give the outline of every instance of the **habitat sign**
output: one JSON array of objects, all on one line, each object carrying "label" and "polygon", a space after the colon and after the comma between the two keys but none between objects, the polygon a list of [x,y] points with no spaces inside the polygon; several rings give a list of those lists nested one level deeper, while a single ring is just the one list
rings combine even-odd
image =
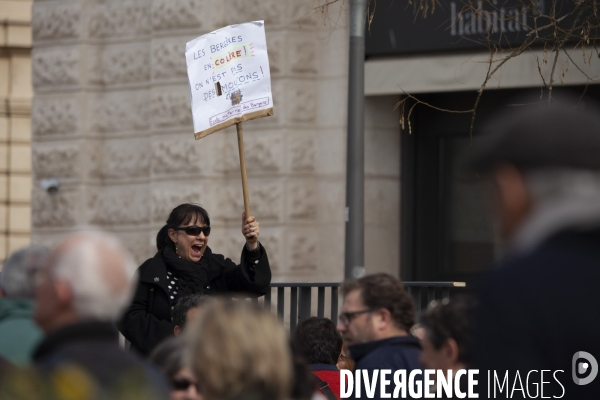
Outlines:
[{"label": "habitat sign", "polygon": [[[460,50],[488,50],[490,46],[500,46],[504,48],[519,46],[526,41],[535,25],[534,18],[537,18],[537,27],[546,25],[551,22],[544,16],[549,14],[552,7],[552,0],[465,0],[435,0],[435,12],[428,11],[425,19],[421,12],[406,2],[391,0],[378,0],[371,23],[366,25],[365,42],[367,57],[412,53],[434,52]],[[575,2],[568,0],[556,0],[557,8],[564,17],[573,9]],[[570,27],[575,15],[560,21],[559,26],[566,29]],[[541,37],[549,37],[554,33],[554,29],[544,29],[537,34]]]}]

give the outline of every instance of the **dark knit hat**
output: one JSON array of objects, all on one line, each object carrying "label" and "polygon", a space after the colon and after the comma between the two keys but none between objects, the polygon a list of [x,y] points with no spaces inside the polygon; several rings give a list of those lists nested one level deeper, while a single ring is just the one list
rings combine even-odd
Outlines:
[{"label": "dark knit hat", "polygon": [[571,99],[564,101],[531,105],[513,106],[501,112],[487,124],[483,135],[475,138],[471,158],[468,163],[469,168],[482,172],[489,170],[503,162],[511,163],[521,170],[552,168],[563,168],[600,169],[600,105],[590,100],[578,105],[578,99]]}]

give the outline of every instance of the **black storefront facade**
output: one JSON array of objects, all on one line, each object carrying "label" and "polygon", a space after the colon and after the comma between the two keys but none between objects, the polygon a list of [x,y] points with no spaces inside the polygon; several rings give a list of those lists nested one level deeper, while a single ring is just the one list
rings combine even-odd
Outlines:
[{"label": "black storefront facade", "polygon": [[[442,112],[420,105],[413,109],[411,133],[398,127],[400,138],[400,277],[407,281],[466,281],[470,286],[503,255],[503,246],[497,225],[493,217],[492,198],[493,189],[486,177],[467,172],[462,166],[471,146],[469,131],[471,115]],[[457,1],[443,1],[433,14],[424,19],[405,3],[394,0],[378,0],[374,16],[366,35],[365,93],[367,97],[397,95],[399,100],[405,91],[436,107],[451,110],[467,110],[472,108],[479,88],[486,75],[489,56],[489,44],[494,41],[505,48],[523,43],[529,33],[526,26],[532,22],[531,15],[516,2],[474,3],[482,12],[465,11],[464,3]],[[533,48],[511,61],[489,83],[478,107],[473,140],[477,139],[488,118],[496,111],[509,105],[515,97],[530,96],[534,102],[541,95],[543,83],[537,64],[547,55],[542,48]],[[600,99],[600,89],[587,78],[600,76],[600,62],[594,61],[574,66],[572,61],[561,58],[558,64],[562,66],[554,87],[555,97],[565,92],[585,93],[585,98]],[[542,74],[549,74],[548,66],[542,65]],[[542,14],[546,5],[542,2],[537,4]]]}]

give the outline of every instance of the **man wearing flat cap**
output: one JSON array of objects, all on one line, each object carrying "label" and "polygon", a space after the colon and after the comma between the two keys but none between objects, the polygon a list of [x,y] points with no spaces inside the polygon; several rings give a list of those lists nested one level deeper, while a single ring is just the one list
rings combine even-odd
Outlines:
[{"label": "man wearing flat cap", "polygon": [[[506,257],[481,286],[474,354],[484,383],[489,369],[491,376],[489,396],[493,398],[600,398],[600,377],[596,377],[600,355],[600,106],[588,101],[585,108],[575,100],[570,102],[512,107],[498,116],[475,142],[470,165],[475,172],[489,175],[496,187],[496,203],[502,235],[507,245]],[[482,385],[479,398],[488,398],[487,386]],[[500,384],[494,386],[494,370]],[[507,385],[500,389],[506,375]]]}]

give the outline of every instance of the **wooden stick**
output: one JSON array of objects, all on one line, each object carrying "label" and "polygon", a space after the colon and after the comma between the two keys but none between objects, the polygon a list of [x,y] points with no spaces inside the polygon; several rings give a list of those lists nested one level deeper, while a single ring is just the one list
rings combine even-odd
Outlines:
[{"label": "wooden stick", "polygon": [[240,122],[236,124],[239,153],[240,164],[242,181],[244,202],[244,208],[247,219],[251,216],[250,210],[250,206],[248,190],[248,186],[246,168],[244,149],[243,136],[243,132],[242,123]]}]

